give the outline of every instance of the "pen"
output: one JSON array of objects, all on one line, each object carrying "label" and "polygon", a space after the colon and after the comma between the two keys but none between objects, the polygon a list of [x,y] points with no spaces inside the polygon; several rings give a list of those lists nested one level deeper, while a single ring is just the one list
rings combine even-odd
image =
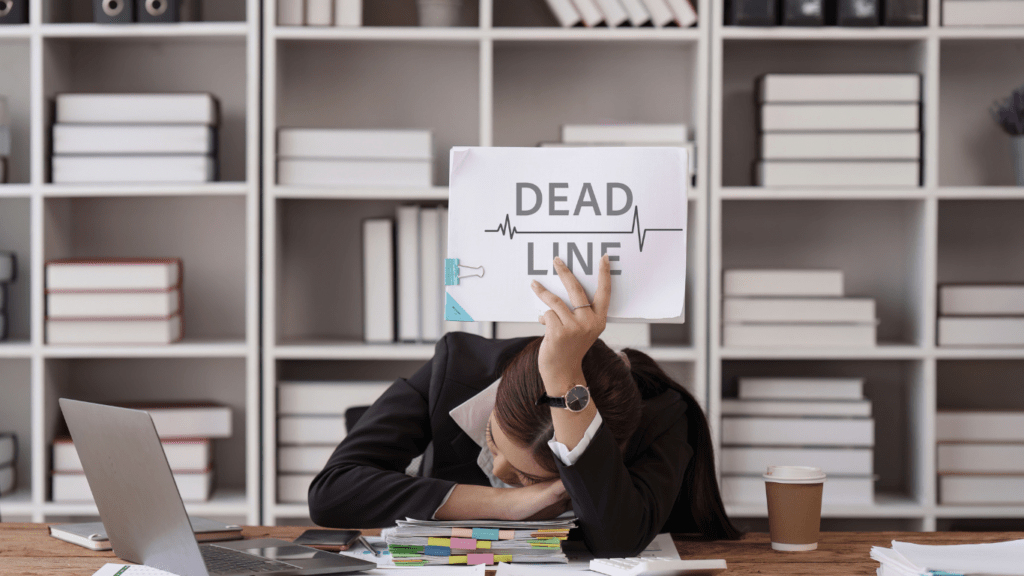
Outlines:
[{"label": "pen", "polygon": [[365,547],[365,548],[376,556],[380,556],[380,553],[361,535],[357,537],[357,539],[361,545]]}]

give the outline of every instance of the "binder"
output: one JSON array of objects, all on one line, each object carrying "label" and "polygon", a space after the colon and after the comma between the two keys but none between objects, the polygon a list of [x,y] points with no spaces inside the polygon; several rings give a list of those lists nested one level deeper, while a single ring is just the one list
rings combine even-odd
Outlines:
[{"label": "binder", "polygon": [[199,20],[199,0],[136,0],[136,11],[138,23],[159,23],[193,21]]},{"label": "binder", "polygon": [[782,23],[786,26],[821,26],[826,24],[830,19],[826,20],[826,12],[833,4],[824,0],[783,0],[784,4],[782,12]]},{"label": "binder", "polygon": [[7,24],[24,24],[28,23],[28,0],[5,0],[0,3],[0,25]]},{"label": "binder", "polygon": [[727,5],[726,16],[726,24],[738,26],[773,26],[777,24],[778,18],[776,0],[730,0]]},{"label": "binder", "polygon": [[887,26],[922,26],[926,25],[926,0],[887,0],[884,4],[883,23]]},{"label": "binder", "polygon": [[880,25],[880,0],[838,0],[837,15],[837,25],[842,26],[863,26],[865,27],[876,26]]},{"label": "binder", "polygon": [[133,0],[93,0],[94,10],[94,21],[97,23],[113,23],[120,24],[131,23],[135,21],[135,8]]}]

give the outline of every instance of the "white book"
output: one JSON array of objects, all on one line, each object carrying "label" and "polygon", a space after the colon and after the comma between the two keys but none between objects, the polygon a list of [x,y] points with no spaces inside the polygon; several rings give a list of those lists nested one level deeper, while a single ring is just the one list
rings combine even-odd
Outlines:
[{"label": "white book", "polygon": [[738,395],[740,400],[791,400],[858,401],[864,398],[863,389],[864,379],[860,378],[748,378],[738,378]]},{"label": "white book", "polygon": [[1024,442],[1013,444],[947,443],[940,443],[937,447],[937,470],[939,474],[952,473],[1024,474]]},{"label": "white book", "polygon": [[875,301],[871,299],[852,298],[751,298],[727,297],[723,299],[723,321],[745,323],[782,323],[786,322],[799,323],[868,323],[876,321]]},{"label": "white book", "polygon": [[305,12],[306,10],[305,24],[308,26],[332,26],[334,21],[333,14],[334,0],[306,0]]},{"label": "white book", "polygon": [[334,0],[334,25],[337,27],[358,27],[362,26],[362,0]]},{"label": "white book", "polygon": [[698,15],[688,0],[665,0],[677,24],[684,29],[695,25],[698,21]]},{"label": "white book", "polygon": [[[614,348],[646,348],[651,346],[650,331],[650,325],[646,323],[630,322],[616,322],[606,324],[605,331],[600,335],[600,339],[608,346]],[[503,339],[544,336],[545,326],[538,323],[499,322],[495,324],[495,338]]]},{"label": "white book", "polygon": [[336,415],[343,416],[348,408],[359,406],[370,406],[391,386],[392,382],[331,382],[309,381],[291,381],[278,383],[278,415]]},{"label": "white book", "polygon": [[939,476],[939,503],[946,505],[1024,505],[1024,474],[1020,475],[952,475],[948,474]]},{"label": "white book", "polygon": [[16,486],[16,471],[14,466],[0,466],[0,495],[5,495],[15,490]]},{"label": "white book", "polygon": [[876,346],[876,324],[748,324],[728,323],[723,325],[723,345],[729,347],[800,348],[820,348],[835,347],[866,348]]},{"label": "white book", "polygon": [[569,28],[581,24],[582,20],[579,12],[573,4],[571,0],[546,0],[547,4],[558,22],[562,27]]},{"label": "white book", "polygon": [[766,103],[761,106],[760,115],[760,123],[762,132],[783,131],[834,131],[887,130],[895,131],[920,129],[920,111],[918,103],[868,103],[846,104]]},{"label": "white book", "polygon": [[75,155],[71,156],[52,156],[52,182],[58,184],[140,184],[145,183],[168,184],[197,184],[215,181],[217,176],[217,164],[214,156],[204,155],[150,155],[136,156]]},{"label": "white book", "polygon": [[293,503],[306,504],[308,501],[308,495],[309,487],[317,474],[279,474],[277,480],[277,492],[278,502],[283,503]]},{"label": "white book", "polygon": [[56,99],[55,123],[116,124],[199,124],[218,125],[218,102],[212,94],[194,93],[190,94],[57,94]]},{"label": "white book", "polygon": [[131,345],[147,345],[168,344],[180,341],[183,336],[183,324],[180,314],[175,314],[167,318],[138,318],[109,320],[103,319],[62,319],[46,318],[46,335],[48,344]]},{"label": "white book", "polygon": [[603,15],[599,9],[595,0],[572,0],[580,15],[584,24],[588,27],[593,27],[599,25],[603,20]]},{"label": "white book", "polygon": [[54,154],[122,154],[129,155],[152,154],[176,154],[209,155],[215,153],[216,143],[216,132],[212,126],[196,124],[188,125],[101,125],[79,124],[54,124],[53,129],[53,137],[52,146]]},{"label": "white book", "polygon": [[800,159],[805,160],[858,159],[919,159],[921,154],[921,132],[855,132],[851,133],[817,132],[815,133],[766,133],[762,135],[760,158],[771,160]]},{"label": "white book", "polygon": [[685,142],[667,142],[639,141],[633,142],[617,141],[613,142],[607,141],[602,142],[541,142],[538,147],[561,148],[592,147],[673,147],[686,149],[690,173],[692,175],[697,173],[697,160],[695,143],[691,141]]},{"label": "white book", "polygon": [[770,465],[793,465],[818,467],[829,476],[838,475],[854,475],[871,476],[873,472],[873,450],[869,448],[787,448],[765,447],[726,447],[721,449],[721,474],[764,474]]},{"label": "white book", "polygon": [[656,27],[663,27],[675,21],[674,16],[669,7],[666,0],[641,0],[647,9],[651,17],[652,24]]},{"label": "white book", "polygon": [[421,336],[419,301],[420,280],[419,259],[419,206],[399,206],[396,211],[397,239],[397,291],[398,341],[418,341]]},{"label": "white book", "polygon": [[818,161],[768,160],[757,162],[755,186],[770,187],[920,187],[920,161],[901,160],[857,161]]},{"label": "white book", "polygon": [[722,399],[721,412],[723,416],[779,416],[796,417],[800,416],[819,417],[870,417],[872,410],[871,402],[866,400],[828,401],[794,400],[758,400]]},{"label": "white book", "polygon": [[363,294],[364,338],[365,342],[382,343],[394,342],[395,337],[395,324],[394,243],[393,220],[385,218],[363,220]]},{"label": "white book", "polygon": [[16,436],[11,433],[0,434],[0,466],[5,466],[13,464],[17,457],[17,448],[18,448]]},{"label": "white book", "polygon": [[1024,284],[1015,285],[944,285],[939,287],[939,315],[995,316],[1024,316]]},{"label": "white book", "polygon": [[226,405],[198,402],[178,405],[148,405],[134,406],[148,412],[152,419],[158,435],[161,439],[207,438],[216,439],[230,438],[232,434],[232,409]]},{"label": "white book", "polygon": [[179,289],[159,291],[83,292],[51,292],[46,295],[47,317],[52,319],[75,318],[119,318],[142,317],[166,317],[181,311],[181,295]]},{"label": "white book", "polygon": [[618,27],[628,21],[628,15],[619,0],[595,0],[604,18],[604,20],[608,27]]},{"label": "white book", "polygon": [[[851,477],[829,476],[824,483],[822,493],[822,506],[847,505],[869,505],[874,503],[874,480],[872,476]],[[766,504],[766,491],[764,479],[760,476],[722,476],[722,498],[727,503]]]},{"label": "white book", "polygon": [[[188,471],[203,471],[209,469],[212,463],[212,445],[209,439],[201,438],[194,439],[163,439],[161,443],[170,468],[175,472]],[[76,449],[71,439],[67,437],[54,440],[52,456],[52,471],[57,472],[83,472],[83,467]]]},{"label": "white book", "polygon": [[683,144],[687,142],[687,126],[683,124],[564,124],[562,128],[562,142],[569,144],[594,144],[609,143],[628,146],[638,143],[644,144],[653,142],[669,144]]},{"label": "white book", "polygon": [[443,272],[444,263],[440,251],[440,230],[439,213],[436,208],[421,208],[419,212],[420,221],[419,226],[420,306],[420,323],[421,339],[427,341],[437,341],[441,336],[444,303],[443,298],[444,287]]},{"label": "white book", "polygon": [[1024,346],[1024,317],[939,317],[938,322],[938,346],[966,346],[1009,347]]},{"label": "white book", "polygon": [[[53,473],[52,478],[52,501],[60,503],[69,502],[92,502],[93,498],[88,482],[84,473]],[[182,500],[186,502],[203,502],[208,501],[212,492],[213,480],[213,474],[210,470],[202,472],[175,472],[173,476]]]},{"label": "white book", "polygon": [[722,443],[728,445],[769,446],[849,446],[870,447],[874,445],[874,420],[870,418],[834,418],[740,417],[727,416],[722,418]]},{"label": "white book", "polygon": [[278,131],[278,158],[319,158],[393,160],[432,160],[432,136],[430,130],[370,130],[348,129],[313,129],[283,128]]},{"label": "white book", "polygon": [[0,283],[7,283],[14,280],[17,270],[16,266],[17,262],[17,259],[14,252],[6,251],[0,251]]},{"label": "white book", "polygon": [[335,446],[345,438],[346,434],[345,420],[343,416],[285,416],[278,419],[278,443],[284,445],[328,445]]},{"label": "white book", "polygon": [[985,410],[963,411],[939,410],[936,415],[936,442],[1024,442],[1024,411],[1005,411]]},{"label": "white book", "polygon": [[340,187],[403,187],[426,188],[432,186],[432,162],[427,160],[388,160],[298,159],[278,159],[278,184],[285,186]]},{"label": "white book", "polygon": [[305,0],[277,0],[277,26],[302,26],[305,22]]},{"label": "white book", "polygon": [[180,259],[105,259],[100,260],[70,259],[46,262],[46,291],[144,290],[166,290],[179,286],[182,276],[182,263]]},{"label": "white book", "polygon": [[1017,0],[942,0],[942,26],[1024,26],[1024,2]]},{"label": "white book", "polygon": [[844,276],[842,270],[810,269],[727,269],[723,275],[723,292],[725,296],[828,297],[843,297]]},{"label": "white book", "polygon": [[327,463],[336,448],[331,446],[283,446],[278,448],[278,471],[285,473],[319,473]]},{"label": "white book", "polygon": [[919,102],[921,98],[921,76],[917,74],[890,73],[886,74],[765,74],[758,83],[759,102]]}]

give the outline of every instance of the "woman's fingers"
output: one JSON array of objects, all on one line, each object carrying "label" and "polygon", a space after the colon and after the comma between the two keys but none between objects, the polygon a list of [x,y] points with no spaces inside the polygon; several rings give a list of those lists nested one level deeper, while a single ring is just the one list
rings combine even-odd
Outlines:
[{"label": "woman's fingers", "polygon": [[573,307],[578,307],[585,306],[590,303],[589,299],[581,285],[572,272],[558,256],[554,260],[554,267],[563,285],[567,290],[570,302]]},{"label": "woman's fingers", "polygon": [[609,257],[606,253],[601,259],[599,265],[598,285],[592,306],[595,313],[602,319],[606,319],[610,303],[611,284],[610,263]]},{"label": "woman's fingers", "polygon": [[572,317],[572,313],[563,301],[556,295],[548,290],[535,279],[531,284],[531,286],[537,296],[553,311],[557,314],[560,320],[564,323],[568,322]]},{"label": "woman's fingers", "polygon": [[560,327],[561,325],[561,321],[556,313],[552,310],[547,310],[544,314],[540,315],[538,319],[541,324],[551,328]]}]

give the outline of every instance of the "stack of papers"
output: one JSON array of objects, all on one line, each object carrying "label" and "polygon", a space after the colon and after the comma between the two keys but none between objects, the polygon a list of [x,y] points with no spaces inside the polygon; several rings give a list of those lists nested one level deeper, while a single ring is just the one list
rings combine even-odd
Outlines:
[{"label": "stack of papers", "polygon": [[904,542],[892,541],[892,548],[872,547],[870,556],[881,564],[877,572],[878,576],[909,576],[960,575],[983,574],[1009,576],[1024,576],[1024,565],[1021,561],[1024,556],[1024,539],[997,543],[937,546],[912,544]]},{"label": "stack of papers", "polygon": [[568,561],[560,543],[567,538],[569,530],[576,526],[575,518],[528,522],[480,521],[456,521],[448,522],[407,519],[398,522],[396,527],[384,530],[381,535],[387,544],[395,566],[476,565],[480,564],[491,565],[502,562],[547,563],[564,563]]}]

